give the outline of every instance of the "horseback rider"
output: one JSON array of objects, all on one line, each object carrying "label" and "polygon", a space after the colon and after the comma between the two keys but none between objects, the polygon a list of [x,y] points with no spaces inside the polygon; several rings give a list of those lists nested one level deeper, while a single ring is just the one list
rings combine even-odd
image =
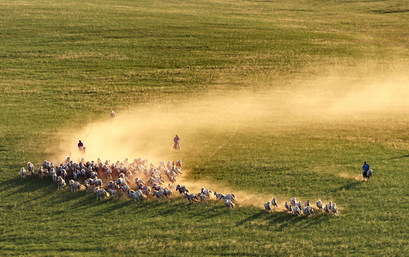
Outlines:
[{"label": "horseback rider", "polygon": [[174,140],[173,149],[178,150],[180,149],[180,142],[179,144],[180,139],[177,134],[174,138]]},{"label": "horseback rider", "polygon": [[85,153],[85,148],[82,142],[81,141],[80,139],[78,145],[79,152],[81,152]]},{"label": "horseback rider", "polygon": [[364,178],[368,176],[368,172],[370,168],[370,165],[366,163],[368,162],[364,162],[363,166],[362,167],[362,174]]}]

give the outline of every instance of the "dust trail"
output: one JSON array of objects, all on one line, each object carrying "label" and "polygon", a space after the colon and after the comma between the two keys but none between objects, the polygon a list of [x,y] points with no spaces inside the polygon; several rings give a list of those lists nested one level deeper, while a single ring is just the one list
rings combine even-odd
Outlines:
[{"label": "dust trail", "polygon": [[[140,105],[130,109],[120,111],[116,110],[116,117],[111,119],[109,111],[102,117],[95,118],[93,122],[87,125],[73,135],[63,131],[60,136],[60,145],[55,162],[61,162],[69,154],[74,161],[84,156],[87,160],[110,160],[110,162],[122,161],[126,158],[132,159],[141,157],[148,160],[156,165],[161,161],[173,161],[181,156],[170,150],[173,137],[177,134],[181,136],[182,150],[184,142],[195,143],[195,139],[205,130],[216,132],[222,134],[233,130],[247,123],[256,122],[257,126],[265,126],[263,121],[274,120],[278,127],[292,127],[309,122],[319,121],[329,123],[352,117],[362,119],[370,117],[374,119],[380,119],[382,112],[390,116],[391,113],[408,114],[409,102],[404,101],[409,95],[408,75],[394,74],[390,76],[380,76],[375,79],[364,79],[348,81],[341,81],[328,78],[308,82],[298,87],[279,87],[269,90],[210,91],[206,95],[176,102],[174,99]],[[242,205],[262,206],[264,202],[270,201],[273,195],[263,195],[250,193],[245,190],[232,192],[226,185],[208,181],[190,181],[186,179],[181,180],[197,192],[204,187],[224,193],[236,193]],[[78,140],[84,140],[87,151],[85,156],[79,154],[77,147]],[[278,200],[283,203],[285,197]]]}]

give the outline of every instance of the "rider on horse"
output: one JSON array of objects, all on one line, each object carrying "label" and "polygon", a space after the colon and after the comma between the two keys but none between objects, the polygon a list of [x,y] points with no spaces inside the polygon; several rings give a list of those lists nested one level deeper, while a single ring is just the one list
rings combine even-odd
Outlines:
[{"label": "rider on horse", "polygon": [[174,138],[174,140],[173,149],[178,150],[180,150],[180,139],[177,134]]},{"label": "rider on horse", "polygon": [[80,139],[78,145],[79,152],[85,153],[85,149],[86,149]]},{"label": "rider on horse", "polygon": [[362,174],[365,179],[368,175],[368,172],[370,168],[370,166],[371,165],[367,164],[367,162],[364,162],[363,166],[362,167]]}]

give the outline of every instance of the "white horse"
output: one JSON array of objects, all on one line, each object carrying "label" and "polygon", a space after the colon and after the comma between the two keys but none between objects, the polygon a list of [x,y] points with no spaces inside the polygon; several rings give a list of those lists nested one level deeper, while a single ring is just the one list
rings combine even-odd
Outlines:
[{"label": "white horse", "polygon": [[373,171],[374,170],[370,169],[369,170],[365,172],[366,171],[362,171],[362,174],[365,181],[368,181],[373,175]]},{"label": "white horse", "polygon": [[21,179],[26,178],[26,170],[23,166],[20,170],[20,173]]}]

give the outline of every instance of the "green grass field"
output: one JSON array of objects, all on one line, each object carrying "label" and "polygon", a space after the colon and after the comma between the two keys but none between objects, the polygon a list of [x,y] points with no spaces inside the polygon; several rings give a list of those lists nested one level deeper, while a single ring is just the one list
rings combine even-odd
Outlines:
[{"label": "green grass field", "polygon": [[[0,125],[0,256],[254,256],[404,256],[409,247],[406,221],[409,196],[407,192],[408,119],[409,21],[409,7],[401,1],[311,1],[147,0],[134,1],[126,0],[104,1],[6,0],[1,4]],[[97,201],[93,193],[82,191],[72,194],[68,188],[59,191],[51,178],[20,179],[18,171],[30,161],[37,167],[45,160],[60,162],[70,153],[77,158],[75,150],[78,139],[84,139],[88,152],[84,157],[90,160],[100,157],[114,162],[141,157],[155,162],[183,160],[183,182],[196,192],[203,186],[222,193],[235,193],[240,204],[232,211],[217,201],[191,204],[177,195],[167,200],[151,199],[137,203],[125,196]],[[318,212],[314,217],[298,217],[284,212],[282,207],[291,197],[314,202],[319,199],[336,202],[340,210],[339,217]],[[375,176],[368,182],[360,181],[360,167],[365,160],[373,167]],[[279,199],[280,209],[269,214],[262,205],[274,196]],[[169,149],[175,134],[181,136],[182,150],[179,154]],[[114,120],[108,116],[111,108],[118,114]]]}]

